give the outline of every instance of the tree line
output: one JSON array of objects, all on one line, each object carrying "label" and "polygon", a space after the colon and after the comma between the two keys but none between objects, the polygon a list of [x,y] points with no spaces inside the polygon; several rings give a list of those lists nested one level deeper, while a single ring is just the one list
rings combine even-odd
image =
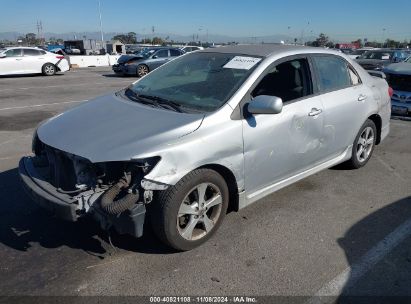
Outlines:
[{"label": "tree line", "polygon": [[[364,42],[362,39],[358,39],[350,43],[357,44],[361,47],[365,47],[386,48],[406,48],[411,46],[411,40],[398,41],[391,39],[387,39],[383,42],[372,41],[368,41]],[[330,40],[326,34],[322,33],[314,41],[310,41],[305,44],[309,46],[320,47],[324,47],[335,48],[337,44]]]}]

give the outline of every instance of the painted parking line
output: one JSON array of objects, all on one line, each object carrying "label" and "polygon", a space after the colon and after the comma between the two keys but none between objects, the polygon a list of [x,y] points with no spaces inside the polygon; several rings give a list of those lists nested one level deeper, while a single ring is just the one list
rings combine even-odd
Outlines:
[{"label": "painted parking line", "polygon": [[12,156],[0,157],[0,161],[10,160],[19,159],[30,154],[31,153],[27,153],[25,154],[16,155]]},{"label": "painted parking line", "polygon": [[0,147],[10,143],[17,140],[21,140],[22,138],[29,137],[31,138],[33,136],[30,134],[23,134],[25,135],[21,135],[17,137],[15,136],[12,138],[8,140],[1,142],[0,143]]},{"label": "painted parking line", "polygon": [[308,301],[305,303],[321,303],[328,300],[323,297],[335,296],[339,296],[343,290],[352,288],[358,281],[363,276],[394,249],[394,248],[411,235],[411,219],[409,219],[402,224],[372,248],[355,263],[346,269],[326,284]]},{"label": "painted parking line", "polygon": [[31,108],[42,107],[58,105],[74,103],[79,103],[89,101],[87,100],[81,100],[79,101],[69,101],[56,103],[40,104],[23,106],[11,107],[4,108],[0,108],[0,111],[4,111],[11,110],[20,109]]},{"label": "painted parking line", "polygon": [[6,91],[25,90],[38,89],[53,88],[66,87],[85,86],[89,86],[105,84],[105,85],[114,84],[128,83],[130,84],[134,82],[135,81],[127,81],[123,80],[125,81],[107,82],[88,83],[76,84],[69,85],[65,84],[57,85],[46,86],[26,87],[18,88],[14,88],[0,89],[0,92]]}]

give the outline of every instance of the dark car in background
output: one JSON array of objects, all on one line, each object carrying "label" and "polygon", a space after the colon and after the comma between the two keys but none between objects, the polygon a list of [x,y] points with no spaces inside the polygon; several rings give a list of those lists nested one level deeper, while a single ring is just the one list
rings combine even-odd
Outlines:
[{"label": "dark car in background", "polygon": [[120,57],[117,64],[113,65],[112,69],[116,74],[125,75],[136,75],[139,77],[143,77],[151,71],[173,59],[185,53],[182,50],[174,48],[158,47],[156,48],[148,48],[143,50],[136,54],[130,55],[124,55]]},{"label": "dark car in background", "polygon": [[362,55],[356,60],[364,69],[369,70],[382,70],[388,65],[392,63],[400,62],[404,60],[408,57],[407,52],[402,50],[380,49],[378,50],[371,50],[366,52]]},{"label": "dark car in background", "polygon": [[389,65],[383,70],[386,76],[386,79],[392,89],[394,90],[391,101],[392,107],[392,113],[398,115],[406,115],[411,116],[411,57],[402,62]]}]

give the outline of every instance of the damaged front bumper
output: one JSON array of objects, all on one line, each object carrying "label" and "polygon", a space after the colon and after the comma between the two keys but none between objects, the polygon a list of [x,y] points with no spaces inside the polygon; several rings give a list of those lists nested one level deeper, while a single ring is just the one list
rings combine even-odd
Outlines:
[{"label": "damaged front bumper", "polygon": [[[19,167],[19,174],[24,188],[33,200],[41,207],[49,211],[55,216],[64,220],[75,222],[80,217],[85,214],[84,209],[81,202],[84,198],[79,195],[72,195],[59,192],[50,182],[46,180],[36,167],[35,162],[33,157],[25,157],[20,160]],[[128,234],[137,237],[141,237],[143,233],[143,227],[145,219],[146,208],[144,203],[137,203],[130,209],[116,215],[109,214],[102,210],[97,202],[99,198],[105,191],[101,190],[89,195],[93,197],[93,202],[87,212],[93,216],[104,230],[109,230],[112,226],[119,234]]]}]

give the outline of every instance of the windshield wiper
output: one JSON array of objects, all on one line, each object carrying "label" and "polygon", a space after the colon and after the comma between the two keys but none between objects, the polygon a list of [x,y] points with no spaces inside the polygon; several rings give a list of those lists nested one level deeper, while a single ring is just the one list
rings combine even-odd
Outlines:
[{"label": "windshield wiper", "polygon": [[155,107],[159,107],[169,109],[171,109],[177,112],[183,112],[182,107],[182,105],[181,105],[176,102],[157,96],[138,94],[136,92],[129,88],[127,88],[124,93],[128,98],[133,100],[134,101],[138,102]]},{"label": "windshield wiper", "polygon": [[182,105],[178,103],[171,100],[166,99],[158,96],[146,95],[143,94],[141,95],[136,94],[137,97],[143,99],[155,101],[158,104],[156,105],[164,106],[168,106],[168,107],[173,109],[178,112],[183,112],[181,108],[182,108]]},{"label": "windshield wiper", "polygon": [[153,107],[158,107],[158,103],[147,99],[140,98],[138,94],[137,94],[132,90],[128,88],[127,88],[124,93],[125,96],[132,100],[136,102],[139,102],[143,104],[152,106]]}]

